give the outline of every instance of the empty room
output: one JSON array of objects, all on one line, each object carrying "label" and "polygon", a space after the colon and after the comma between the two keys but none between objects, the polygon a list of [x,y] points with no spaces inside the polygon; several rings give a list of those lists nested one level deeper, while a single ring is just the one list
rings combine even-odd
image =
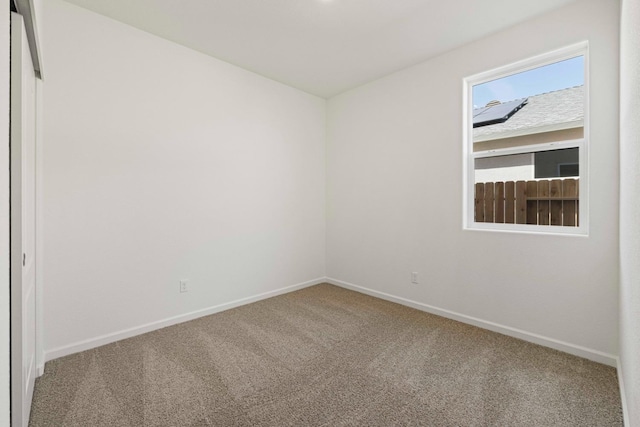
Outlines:
[{"label": "empty room", "polygon": [[0,136],[0,254],[0,426],[640,426],[640,9],[639,0],[450,1],[402,0],[9,0],[0,15]]}]

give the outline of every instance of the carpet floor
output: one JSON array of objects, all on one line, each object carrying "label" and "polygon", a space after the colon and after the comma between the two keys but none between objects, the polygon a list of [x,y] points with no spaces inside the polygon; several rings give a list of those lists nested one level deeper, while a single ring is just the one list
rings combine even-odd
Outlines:
[{"label": "carpet floor", "polygon": [[621,405],[615,369],[554,350],[326,284],[322,284],[47,362],[44,375],[37,380],[29,426],[419,426],[622,426]]}]

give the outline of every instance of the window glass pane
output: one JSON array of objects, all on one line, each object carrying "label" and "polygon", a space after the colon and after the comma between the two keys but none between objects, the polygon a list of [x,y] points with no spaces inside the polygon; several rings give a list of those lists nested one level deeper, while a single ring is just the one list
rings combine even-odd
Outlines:
[{"label": "window glass pane", "polygon": [[472,86],[473,152],[584,138],[584,56],[572,58]]},{"label": "window glass pane", "polygon": [[535,178],[535,153],[523,153],[513,155],[489,157],[475,159],[475,183],[482,182],[510,181],[525,180],[530,180]]},{"label": "window glass pane", "polygon": [[474,159],[474,222],[563,226],[579,226],[579,179],[578,170],[579,148],[571,148],[478,158]]},{"label": "window glass pane", "polygon": [[579,148],[572,148],[562,150],[544,151],[535,153],[535,178],[571,177],[579,177]]},{"label": "window glass pane", "polygon": [[[579,227],[579,233],[588,227],[585,215],[584,226],[580,228],[580,195],[581,151],[587,148],[585,129],[586,104],[585,75],[585,47],[567,50],[566,59],[560,60],[557,52],[547,56],[557,61],[537,67],[533,64],[546,62],[543,57],[523,61],[521,66],[506,66],[494,73],[498,78],[491,79],[489,72],[468,79],[481,83],[469,85],[471,100],[468,112],[472,118],[467,143],[470,168],[467,176],[470,189],[467,206],[472,205],[465,220],[478,223],[537,225],[567,227]],[[525,230],[525,227],[505,227],[510,230]],[[587,191],[587,181],[583,175],[584,183],[583,191]],[[483,230],[500,228],[482,226]]]}]

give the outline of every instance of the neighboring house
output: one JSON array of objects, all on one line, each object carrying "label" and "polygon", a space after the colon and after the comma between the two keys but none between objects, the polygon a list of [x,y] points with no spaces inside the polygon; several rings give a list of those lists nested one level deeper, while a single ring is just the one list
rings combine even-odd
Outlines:
[{"label": "neighboring house", "polygon": [[[584,134],[584,86],[574,87],[528,97],[524,99],[502,103],[493,101],[486,106],[474,109],[474,126],[473,130],[474,152],[524,146],[583,138]],[[475,160],[475,182],[528,180],[542,178],[578,176],[578,148],[518,154]],[[492,110],[501,110],[502,119],[496,119],[496,115],[491,115]]]}]

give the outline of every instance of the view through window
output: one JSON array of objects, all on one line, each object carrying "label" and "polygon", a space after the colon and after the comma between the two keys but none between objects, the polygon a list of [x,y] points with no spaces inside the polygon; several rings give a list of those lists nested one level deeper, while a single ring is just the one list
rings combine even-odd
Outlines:
[{"label": "view through window", "polygon": [[566,231],[566,227],[579,228],[581,223],[580,195],[585,189],[583,183],[585,172],[583,163],[586,158],[585,122],[586,100],[585,75],[585,47],[552,62],[547,58],[537,58],[542,65],[536,66],[529,63],[496,72],[494,78],[489,74],[467,80],[469,94],[468,165],[468,182],[470,217],[472,224],[495,224],[483,228],[529,229],[533,226],[555,226]]}]

